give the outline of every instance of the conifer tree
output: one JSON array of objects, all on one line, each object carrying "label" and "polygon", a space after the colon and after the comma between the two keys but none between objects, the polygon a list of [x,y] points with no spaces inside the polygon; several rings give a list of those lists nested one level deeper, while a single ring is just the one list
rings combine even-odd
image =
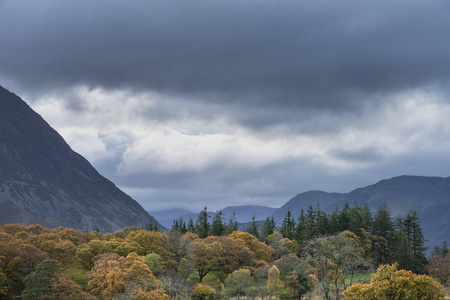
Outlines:
[{"label": "conifer tree", "polygon": [[317,225],[317,213],[311,204],[308,208],[307,215],[306,213],[305,223],[303,231],[303,240],[306,241],[315,238],[319,236],[319,233]]},{"label": "conifer tree", "polygon": [[233,212],[229,219],[228,223],[226,227],[226,234],[231,234],[233,232],[238,230],[238,223],[237,223],[235,211],[233,211]]},{"label": "conifer tree", "polygon": [[259,234],[258,227],[256,221],[255,214],[253,214],[252,219],[252,220],[249,227],[247,228],[247,232],[259,238]]},{"label": "conifer tree", "polygon": [[284,218],[281,226],[279,231],[285,238],[292,239],[294,238],[295,225],[295,221],[291,214],[290,210],[289,209]]},{"label": "conifer tree", "polygon": [[274,232],[276,225],[276,224],[273,217],[269,218],[269,216],[268,215],[262,226],[261,231],[261,235],[260,235],[262,239],[266,240],[268,236],[269,236],[274,233]]},{"label": "conifer tree", "polygon": [[209,236],[210,230],[210,225],[208,221],[208,216],[207,209],[206,205],[203,210],[199,213],[195,228],[196,228],[196,232],[195,233],[201,238],[205,238]]},{"label": "conifer tree", "polygon": [[350,208],[348,202],[346,202],[338,217],[339,223],[339,231],[342,231],[349,230],[350,216]]},{"label": "conifer tree", "polygon": [[181,217],[178,219],[173,220],[172,228],[171,229],[179,232],[183,234],[187,232],[188,231],[186,226],[186,222],[184,221],[182,217]]},{"label": "conifer tree", "polygon": [[192,217],[191,216],[187,224],[187,232],[190,232],[195,233],[196,231],[195,225]]},{"label": "conifer tree", "polygon": [[211,235],[216,236],[221,236],[225,234],[225,225],[223,221],[223,214],[222,210],[218,210],[220,211],[216,211],[216,212],[211,225]]},{"label": "conifer tree", "polygon": [[373,223],[372,234],[385,238],[388,242],[391,241],[391,235],[394,229],[394,228],[390,212],[387,207],[387,206],[386,202],[383,202],[377,210],[377,211],[374,217]]},{"label": "conifer tree", "polygon": [[148,231],[159,231],[159,227],[158,223],[155,219],[151,219],[147,224],[146,229]]},{"label": "conifer tree", "polygon": [[320,235],[325,235],[330,234],[329,223],[328,217],[326,213],[320,209],[320,207],[319,202],[316,207],[316,217],[317,221],[316,223],[317,231],[319,234]]},{"label": "conifer tree", "polygon": [[427,262],[425,251],[429,248],[425,246],[425,241],[419,219],[417,215],[417,209],[412,209],[414,210],[410,210],[403,220],[403,231],[407,238],[409,246],[413,254],[414,258],[414,266],[412,271],[418,273],[424,273]]}]

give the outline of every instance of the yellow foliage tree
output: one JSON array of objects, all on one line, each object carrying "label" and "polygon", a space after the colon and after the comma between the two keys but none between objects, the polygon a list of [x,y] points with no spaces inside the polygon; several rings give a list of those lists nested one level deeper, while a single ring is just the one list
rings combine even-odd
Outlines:
[{"label": "yellow foliage tree", "polygon": [[442,286],[434,282],[431,277],[424,275],[417,275],[410,271],[402,270],[398,270],[396,265],[381,265],[378,269],[376,274],[372,274],[371,282],[368,284],[362,284],[358,283],[353,285],[343,293],[344,299],[351,300],[357,300],[361,299],[370,300],[384,299],[397,300],[414,300],[419,299],[424,300],[441,299],[445,299],[445,292]]},{"label": "yellow foliage tree", "polygon": [[275,295],[280,290],[284,288],[284,284],[280,279],[280,272],[278,268],[274,265],[269,269],[269,271],[267,283],[267,290],[269,294],[271,297]]},{"label": "yellow foliage tree", "polygon": [[205,284],[201,283],[198,283],[194,288],[192,296],[192,299],[196,299],[201,300],[209,299],[210,297],[211,296],[215,294],[215,290],[209,286]]}]

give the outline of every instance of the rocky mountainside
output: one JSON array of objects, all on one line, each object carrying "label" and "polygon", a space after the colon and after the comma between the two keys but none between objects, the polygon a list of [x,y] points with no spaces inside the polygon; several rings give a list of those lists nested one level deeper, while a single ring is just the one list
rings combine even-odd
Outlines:
[{"label": "rocky mountainside", "polygon": [[64,226],[84,230],[100,229],[102,231],[117,230],[127,226],[144,224],[153,219],[138,203],[119,189],[111,182],[99,174],[85,158],[73,151],[60,135],[47,124],[42,117],[35,112],[19,97],[0,87],[0,223],[4,224],[8,223],[39,224],[50,227]]}]

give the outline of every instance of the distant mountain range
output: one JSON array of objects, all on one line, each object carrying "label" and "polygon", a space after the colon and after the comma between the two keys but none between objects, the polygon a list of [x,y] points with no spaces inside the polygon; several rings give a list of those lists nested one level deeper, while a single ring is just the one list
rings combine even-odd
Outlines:
[{"label": "distant mountain range", "polygon": [[[415,176],[401,176],[381,181],[375,184],[356,189],[348,193],[330,193],[322,191],[308,191],[297,195],[278,208],[273,208],[261,206],[241,206],[227,207],[222,210],[227,218],[235,210],[237,219],[241,223],[240,228],[246,228],[246,222],[250,221],[254,213],[257,220],[263,221],[267,216],[273,216],[276,222],[281,223],[289,209],[293,216],[298,216],[302,208],[306,212],[309,206],[319,204],[323,211],[330,213],[337,208],[341,209],[347,201],[351,207],[355,202],[359,205],[367,204],[374,214],[378,208],[385,200],[394,220],[399,215],[405,215],[410,209],[417,208],[424,232],[425,238],[429,240],[427,244],[431,246],[439,245],[445,240],[450,241],[450,178]],[[167,214],[164,223],[170,229],[173,219],[180,216],[173,215],[171,219]],[[196,220],[196,214],[192,213],[190,215]],[[158,212],[153,213],[158,219]]]},{"label": "distant mountain range", "polygon": [[65,226],[82,230],[91,230],[98,229],[104,232],[122,229],[127,226],[145,224],[154,219],[134,200],[97,172],[86,159],[72,150],[59,134],[46,123],[42,117],[35,112],[19,97],[0,87],[0,223],[40,224],[47,227]]}]

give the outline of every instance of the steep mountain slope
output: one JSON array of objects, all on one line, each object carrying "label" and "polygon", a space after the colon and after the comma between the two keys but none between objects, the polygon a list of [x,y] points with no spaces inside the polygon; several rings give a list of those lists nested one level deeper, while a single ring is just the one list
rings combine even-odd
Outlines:
[{"label": "steep mountain slope", "polygon": [[51,227],[63,226],[75,228],[92,230],[97,228],[104,231],[121,229],[126,226],[137,225],[147,222],[153,218],[134,200],[119,189],[111,182],[99,174],[86,159],[72,150],[58,133],[53,129],[19,97],[0,87],[0,223],[18,223],[29,224],[36,223]]}]

